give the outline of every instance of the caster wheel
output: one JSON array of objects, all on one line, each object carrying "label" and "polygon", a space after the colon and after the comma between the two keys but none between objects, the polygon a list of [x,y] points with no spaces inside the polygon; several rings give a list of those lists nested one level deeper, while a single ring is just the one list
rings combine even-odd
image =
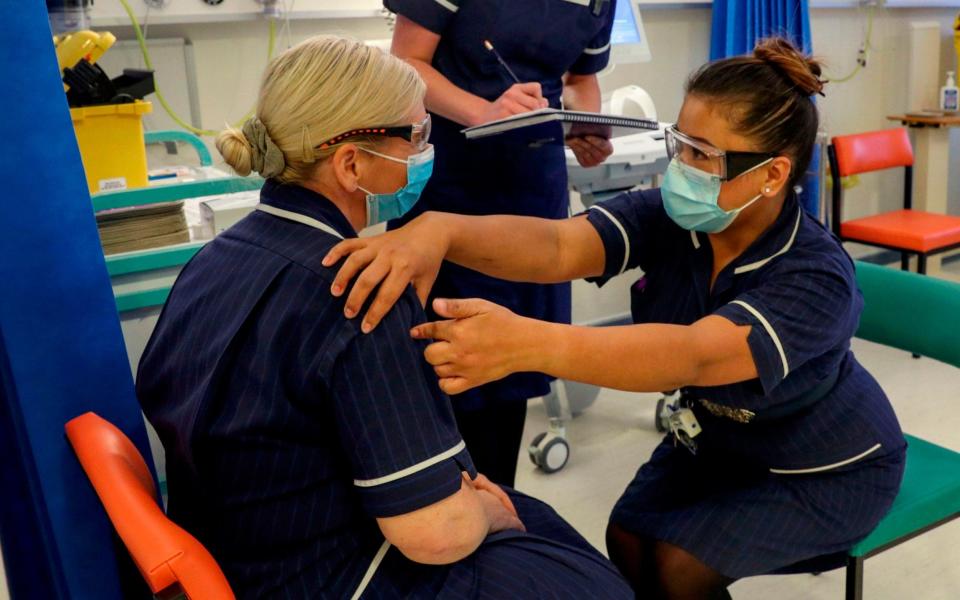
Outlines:
[{"label": "caster wheel", "polygon": [[570,451],[568,442],[563,437],[541,433],[536,436],[528,450],[531,461],[540,469],[546,473],[553,473],[563,469],[569,458]]},{"label": "caster wheel", "polygon": [[657,402],[655,416],[655,425],[656,431],[663,433],[667,431],[667,427],[664,421],[663,415],[667,397],[663,396]]},{"label": "caster wheel", "polygon": [[534,465],[539,467],[539,456],[541,452],[539,446],[541,442],[546,435],[546,431],[536,435],[528,448],[528,455],[531,461]]}]

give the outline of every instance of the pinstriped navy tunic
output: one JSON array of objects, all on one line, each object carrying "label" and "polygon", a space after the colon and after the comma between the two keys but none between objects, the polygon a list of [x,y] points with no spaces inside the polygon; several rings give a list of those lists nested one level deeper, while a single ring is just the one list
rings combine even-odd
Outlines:
[{"label": "pinstriped navy tunic", "polygon": [[[616,1],[592,2],[585,0],[384,0],[384,6],[440,36],[431,65],[459,88],[492,102],[516,83],[482,43],[489,39],[521,82],[540,82],[544,99],[554,108],[560,108],[564,74],[568,72],[584,75],[600,72],[608,63]],[[464,126],[434,114],[431,141],[436,147],[435,171],[415,208],[391,227],[398,226],[429,210],[469,215],[507,214],[559,219],[569,215],[566,163],[562,146],[547,145],[537,148],[516,145],[497,136],[469,142],[461,132]],[[546,285],[503,281],[451,263],[444,263],[431,292],[433,298],[485,298],[530,318],[569,323],[571,318],[570,284]],[[519,373],[457,395],[457,410],[469,411],[521,401],[548,393],[548,378],[542,374]]]},{"label": "pinstriped navy tunic", "polygon": [[343,318],[343,302],[328,292],[337,268],[323,268],[320,260],[340,238],[356,236],[349,223],[332,203],[307,189],[266,182],[259,209],[210,243],[184,268],[173,289],[138,369],[137,391],[145,413],[158,432],[167,453],[170,516],[210,548],[240,598],[350,598],[362,591],[362,598],[511,597],[631,597],[628,589],[611,565],[545,504],[509,490],[530,533],[504,532],[489,537],[475,554],[451,566],[415,565],[386,544],[374,519],[412,512],[450,496],[461,488],[461,472],[476,473],[458,432],[448,398],[438,389],[435,375],[421,355],[425,344],[409,337],[409,329],[426,318],[411,288],[370,335],[360,333],[357,321]]},{"label": "pinstriped navy tunic", "polygon": [[836,239],[789,197],[776,221],[743,254],[722,270],[710,289],[713,257],[708,235],[684,230],[671,221],[663,208],[659,190],[631,192],[592,207],[587,217],[601,235],[606,253],[606,268],[598,284],[628,269],[641,268],[646,284],[633,287],[632,310],[635,321],[686,325],[712,314],[751,328],[748,341],[759,375],[758,379],[725,386],[684,389],[682,403],[692,409],[702,427],[694,454],[668,436],[638,473],[614,509],[611,520],[631,532],[680,546],[726,576],[741,577],[784,569],[797,562],[844,551],[871,531],[889,508],[900,485],[906,444],[893,409],[875,379],[857,362],[850,349],[862,306],[852,261]]}]

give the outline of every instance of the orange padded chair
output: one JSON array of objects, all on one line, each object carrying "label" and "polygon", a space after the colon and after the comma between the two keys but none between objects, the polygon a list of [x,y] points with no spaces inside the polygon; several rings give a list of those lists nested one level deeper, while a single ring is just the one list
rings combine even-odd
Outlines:
[{"label": "orange padded chair", "polygon": [[213,557],[195,538],[168,519],[159,505],[152,477],[142,456],[130,440],[116,427],[91,411],[66,423],[66,434],[116,530],[155,597],[160,598],[182,598],[208,600],[234,600],[234,595],[225,577]]},{"label": "orange padded chair", "polygon": [[[924,275],[928,256],[960,247],[960,217],[912,210],[913,151],[906,129],[898,128],[853,135],[834,137],[828,149],[833,185],[832,195],[833,201],[832,224],[834,233],[843,241],[851,241],[901,252],[901,268],[908,271],[910,255],[918,255],[918,272]],[[843,222],[841,177],[899,167],[905,168],[905,177],[903,209]]]}]

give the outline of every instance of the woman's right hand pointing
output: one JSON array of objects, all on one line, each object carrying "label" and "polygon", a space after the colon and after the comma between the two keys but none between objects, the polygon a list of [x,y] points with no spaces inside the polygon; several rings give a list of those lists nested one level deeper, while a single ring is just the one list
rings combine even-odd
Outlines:
[{"label": "woman's right hand pointing", "polygon": [[433,306],[435,313],[449,320],[422,323],[411,330],[412,338],[434,340],[424,351],[425,358],[435,369],[441,390],[451,396],[517,372],[534,370],[532,358],[538,355],[538,333],[535,328],[540,322],[517,315],[506,308],[482,299],[434,299]]}]

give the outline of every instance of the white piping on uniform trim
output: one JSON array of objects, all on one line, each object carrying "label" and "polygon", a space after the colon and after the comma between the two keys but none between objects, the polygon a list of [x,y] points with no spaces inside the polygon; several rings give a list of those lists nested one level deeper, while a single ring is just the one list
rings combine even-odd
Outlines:
[{"label": "white piping on uniform trim", "polygon": [[313,227],[342,239],[345,237],[329,225],[316,219],[294,212],[281,209],[269,205],[261,204],[257,204],[256,209],[269,214]]},{"label": "white piping on uniform trim", "polygon": [[767,332],[778,351],[782,361],[785,378],[789,373],[789,368],[787,359],[783,347],[779,338],[772,326],[762,314],[746,302],[739,300],[734,300],[730,304],[739,304],[755,316]]},{"label": "white piping on uniform trim", "polygon": [[565,0],[565,1],[584,6],[589,6],[591,0]]},{"label": "white piping on uniform trim", "polygon": [[881,444],[877,443],[873,447],[858,455],[851,458],[828,465],[818,467],[803,469],[780,469],[770,468],[769,471],[776,474],[806,474],[820,472],[835,469],[855,462],[865,457],[881,448]]},{"label": "white piping on uniform trim", "polygon": [[622,273],[625,271],[629,261],[630,253],[630,244],[628,236],[624,227],[611,213],[604,208],[596,205],[592,206],[589,210],[595,210],[604,215],[615,224],[621,235],[625,246],[623,263],[618,273]]},{"label": "white piping on uniform trim", "polygon": [[459,10],[458,6],[447,0],[435,0],[435,2],[450,11],[455,13]]},{"label": "white piping on uniform trim", "polygon": [[787,252],[793,245],[802,217],[802,209],[798,209],[798,213],[795,225],[792,233],[786,244],[776,253],[764,259],[745,265],[738,267],[733,271],[735,275],[754,270],[759,268],[775,258]]},{"label": "white piping on uniform trim", "polygon": [[693,245],[695,249],[699,249],[700,247],[700,243],[696,231],[692,230],[690,232]]},{"label": "white piping on uniform trim", "polygon": [[360,480],[354,480],[354,485],[360,487],[372,487],[398,480],[427,468],[456,455],[465,449],[465,442],[461,440],[458,444],[448,450],[416,464],[391,474],[385,476],[372,479]]},{"label": "white piping on uniform trim", "polygon": [[368,586],[378,568],[385,556],[391,545],[388,541],[384,541],[380,548],[372,560],[359,585],[351,597],[351,600],[358,600]]},{"label": "white piping on uniform trim", "polygon": [[611,43],[609,41],[605,46],[598,48],[588,48],[584,49],[583,54],[590,55],[599,55],[604,53],[608,51],[611,47]]}]

